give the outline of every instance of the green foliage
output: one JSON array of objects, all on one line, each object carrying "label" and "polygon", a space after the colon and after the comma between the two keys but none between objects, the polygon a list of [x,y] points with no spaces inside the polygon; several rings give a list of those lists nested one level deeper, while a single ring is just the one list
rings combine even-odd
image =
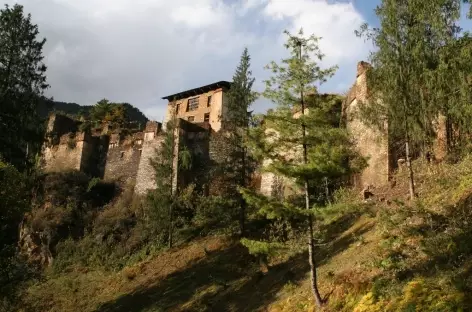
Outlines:
[{"label": "green foliage", "polygon": [[[266,88],[263,95],[278,105],[277,109],[266,114],[263,125],[250,130],[248,144],[256,158],[264,162],[262,170],[274,174],[280,182],[279,196],[267,197],[244,188],[241,191],[248,204],[258,209],[260,214],[277,221],[294,222],[308,230],[308,240],[310,271],[312,276],[316,276],[316,267],[314,259],[315,237],[313,222],[317,210],[329,202],[329,180],[332,186],[338,186],[342,179],[364,168],[366,161],[352,161],[361,158],[354,149],[346,131],[333,122],[332,117],[340,103],[335,97],[319,95],[317,88],[335,73],[336,67],[321,69],[318,63],[324,58],[318,46],[318,39],[313,35],[305,39],[301,30],[297,37],[286,32],[288,39],[285,46],[291,56],[278,63],[271,62],[266,68],[272,72],[272,77],[266,81]],[[258,243],[245,241],[253,251],[270,251],[270,242],[262,242]],[[322,300],[316,282],[312,287],[316,304],[320,307]]]},{"label": "green foliage", "polygon": [[237,209],[239,204],[233,199],[229,199],[218,196],[207,196],[209,197],[200,196],[197,201],[195,215],[193,219],[194,225],[198,228],[202,228],[201,233],[210,233],[222,229],[227,229],[231,230],[233,223],[237,216],[238,212]]},{"label": "green foliage", "polygon": [[359,215],[366,212],[369,208],[369,204],[363,203],[357,191],[349,188],[341,188],[334,191],[333,196],[332,202],[326,206],[315,210],[315,215],[317,219],[325,224],[329,224],[337,221],[341,219],[342,217],[350,215]]},{"label": "green foliage", "polygon": [[7,246],[15,243],[17,236],[17,226],[21,220],[24,214],[30,207],[30,194],[28,194],[29,186],[27,178],[16,170],[13,166],[0,161],[0,250]]},{"label": "green foliage", "polygon": [[[252,72],[250,69],[250,56],[246,47],[241,56],[240,62],[234,74],[231,87],[227,94],[228,122],[237,129],[242,130],[248,127],[250,118],[252,114],[249,110],[257,97],[257,93],[251,90],[256,79],[252,77]],[[242,134],[239,130],[237,135],[241,136]]]},{"label": "green foliage", "polygon": [[384,129],[387,124],[390,138],[399,142],[409,141],[416,149],[425,152],[431,149],[436,130],[434,125],[440,115],[446,117],[447,123],[446,128],[449,148],[464,143],[460,138],[468,126],[470,110],[469,104],[471,99],[469,74],[471,46],[468,33],[460,37],[461,30],[458,24],[461,12],[462,0],[431,1],[427,7],[421,0],[409,1],[401,1],[385,0],[375,9],[380,21],[380,27],[371,29],[366,24],[357,33],[370,40],[378,49],[371,54],[370,60],[373,66],[368,72],[369,102],[361,107],[361,114],[366,122]]},{"label": "green foliage", "polygon": [[[308,182],[310,200],[313,204],[324,205],[327,199],[323,194],[327,193],[316,187],[325,183],[325,179],[332,181],[358,171],[365,166],[365,162],[360,161],[357,168],[347,165],[356,163],[353,159],[361,159],[353,149],[346,131],[332,124],[331,116],[335,105],[340,104],[335,98],[323,96],[316,93],[317,83],[322,83],[334,73],[335,68],[321,70],[316,62],[311,60],[311,56],[320,61],[323,57],[317,46],[318,38],[312,36],[307,39],[289,36],[287,47],[292,57],[282,60],[282,66],[272,62],[266,67],[273,72],[274,76],[266,82],[267,88],[263,95],[278,104],[277,110],[268,113],[264,118],[264,125],[251,130],[250,137],[250,146],[256,158],[270,162],[263,170],[285,177],[285,181],[293,181],[294,192],[299,194]],[[305,207],[289,202],[280,202],[276,200],[264,198],[248,191],[244,191],[244,197],[271,217],[281,217],[285,214],[311,214],[302,211]],[[316,92],[312,96],[307,96],[305,111],[301,111],[301,102],[300,93]],[[306,162],[303,160],[303,148],[306,148]],[[294,117],[294,111],[301,112],[300,116]],[[304,50],[301,54],[301,45]]]},{"label": "green foliage", "polygon": [[225,123],[226,130],[230,130],[229,142],[230,154],[227,161],[224,165],[223,172],[225,179],[235,186],[234,191],[234,195],[239,201],[240,211],[239,216],[241,236],[245,234],[246,210],[247,203],[236,190],[237,187],[247,187],[250,181],[250,177],[255,170],[256,164],[252,156],[247,149],[248,129],[253,122],[251,106],[257,97],[257,93],[252,90],[255,80],[250,69],[250,56],[246,47],[241,56],[240,62],[233,76],[232,84],[227,96],[227,108],[228,114]]},{"label": "green foliage", "polygon": [[88,184],[87,188],[87,192],[90,192],[96,185],[100,183],[101,179],[96,177],[95,177],[91,179]]},{"label": "green foliage", "polygon": [[[141,260],[163,247],[151,235],[151,231],[146,227],[145,218],[145,208],[140,200],[133,196],[133,185],[128,185],[118,197],[112,202],[91,214],[88,219],[87,225],[81,235],[60,237],[59,242],[55,248],[56,252],[52,270],[56,274],[75,268],[85,267],[106,270],[114,270],[122,268],[131,262]],[[99,189],[101,183],[97,180],[90,180],[87,186],[96,185],[86,192],[88,197]]]},{"label": "green foliage", "polygon": [[89,121],[88,120],[84,121],[81,125],[80,123],[79,130],[81,132],[89,132],[92,128],[92,123]]},{"label": "green foliage", "polygon": [[38,105],[42,100],[44,90],[48,87],[46,80],[46,67],[43,62],[42,50],[46,41],[45,39],[38,40],[39,32],[37,25],[33,24],[30,15],[24,15],[23,6],[16,4],[12,7],[5,5],[4,9],[0,11],[0,57],[2,64],[0,68],[0,123],[0,153],[4,160],[23,170],[26,164],[31,165],[29,157],[40,150],[43,134],[42,124],[37,114]]},{"label": "green foliage", "polygon": [[258,256],[261,255],[265,255],[272,256],[276,254],[286,247],[283,244],[275,242],[265,242],[247,239],[248,238],[243,238],[242,240],[241,238],[241,243],[247,248],[248,248],[250,254]]},{"label": "green foliage", "polygon": [[91,123],[100,124],[103,122],[108,122],[115,126],[122,127],[128,120],[124,106],[121,104],[111,103],[106,99],[102,99],[95,104],[90,111],[90,120],[93,122]]},{"label": "green foliage", "polygon": [[25,278],[29,273],[29,269],[22,259],[16,253],[16,246],[18,239],[18,227],[25,213],[30,209],[31,194],[29,193],[31,181],[24,175],[18,172],[14,166],[0,161],[0,292],[6,296],[13,292],[18,282]]}]

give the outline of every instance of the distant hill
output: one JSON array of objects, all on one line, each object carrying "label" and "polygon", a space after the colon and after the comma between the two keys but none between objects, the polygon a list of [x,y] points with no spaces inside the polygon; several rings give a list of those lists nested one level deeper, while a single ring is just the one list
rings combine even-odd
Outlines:
[{"label": "distant hill", "polygon": [[[92,105],[80,105],[76,103],[59,102],[57,101],[46,100],[39,106],[39,113],[41,117],[46,118],[51,111],[59,112],[77,117],[82,116],[86,117],[89,115]],[[131,122],[135,122],[140,124],[144,126],[149,119],[137,108],[128,103],[119,103],[124,106],[126,114]]]}]

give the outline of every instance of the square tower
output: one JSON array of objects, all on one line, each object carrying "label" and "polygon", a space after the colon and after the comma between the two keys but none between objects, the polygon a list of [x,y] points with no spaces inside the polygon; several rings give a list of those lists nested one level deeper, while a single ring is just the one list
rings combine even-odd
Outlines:
[{"label": "square tower", "polygon": [[219,131],[222,127],[222,122],[227,113],[226,100],[226,92],[231,88],[231,83],[227,81],[220,81],[211,84],[163,97],[163,99],[168,100],[168,104],[166,116],[164,123],[165,124],[174,116],[183,119],[192,123],[208,123],[215,132]]}]

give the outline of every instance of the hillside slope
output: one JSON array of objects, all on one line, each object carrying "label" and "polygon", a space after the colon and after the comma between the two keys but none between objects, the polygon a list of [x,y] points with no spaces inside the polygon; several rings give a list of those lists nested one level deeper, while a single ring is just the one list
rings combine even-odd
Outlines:
[{"label": "hillside slope", "polygon": [[[419,162],[415,163],[419,199],[411,203],[407,199],[406,171],[402,169],[395,177],[395,186],[374,190],[375,197],[364,203],[360,202],[358,194],[352,194],[326,212],[325,223],[322,227],[326,235],[325,243],[320,244],[317,251],[321,291],[327,302],[323,311],[470,311],[472,282],[472,230],[469,225],[472,220],[472,157],[457,164],[432,165]],[[116,271],[95,269],[77,266],[59,274],[51,273],[42,281],[29,286],[23,294],[22,311],[265,311],[315,311],[309,285],[307,255],[303,252],[282,254],[271,259],[269,271],[262,270],[259,264],[236,239],[225,236],[207,236],[157,254],[146,256],[145,260]],[[303,240],[298,245],[303,248]]]}]

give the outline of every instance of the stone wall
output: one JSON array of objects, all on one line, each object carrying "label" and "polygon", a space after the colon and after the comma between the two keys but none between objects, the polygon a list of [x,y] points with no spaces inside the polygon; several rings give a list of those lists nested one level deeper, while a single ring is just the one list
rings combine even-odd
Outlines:
[{"label": "stone wall", "polygon": [[[93,176],[124,183],[135,181],[135,192],[140,195],[144,195],[148,191],[156,188],[155,172],[150,160],[156,155],[156,150],[160,148],[164,138],[161,124],[156,122],[148,122],[144,131],[124,136],[120,129],[115,129],[113,134],[106,128],[95,129],[92,133],[79,133],[80,122],[58,115],[50,118],[48,126],[48,132],[55,140],[50,140],[49,144],[45,144],[42,158],[46,171],[63,171],[71,169],[81,171]],[[187,112],[188,98],[179,101],[178,123],[175,135],[178,139],[176,141],[174,160],[174,173],[176,177],[173,182],[173,189],[183,188],[190,183],[195,183],[198,189],[207,193],[223,195],[233,181],[218,170],[227,163],[230,150],[228,139],[229,133],[221,131],[222,125],[222,118],[225,98],[223,89],[219,88],[199,95],[199,107],[196,111]],[[192,170],[184,173],[179,171],[179,162],[178,153],[185,145],[195,157]],[[209,114],[209,121],[204,120],[205,114]],[[189,116],[194,116],[193,122],[187,120]],[[167,119],[173,114],[169,110]],[[173,107],[170,102],[168,109]],[[211,102],[207,101],[211,95]]]},{"label": "stone wall", "polygon": [[356,81],[350,90],[346,99],[343,105],[343,118],[347,129],[357,148],[361,155],[368,159],[368,167],[360,174],[353,177],[354,186],[359,187],[363,187],[367,185],[380,186],[388,183],[391,171],[391,166],[392,162],[387,132],[384,133],[367,125],[361,121],[358,115],[359,107],[368,101],[367,71],[370,65],[362,61],[358,65]]},{"label": "stone wall", "polygon": [[218,195],[222,196],[233,193],[235,190],[234,178],[228,171],[227,165],[231,165],[229,161],[231,154],[232,145],[230,143],[230,132],[223,130],[217,132],[211,130],[209,144],[209,164],[213,167],[210,186],[209,184],[209,195]]},{"label": "stone wall", "polygon": [[[102,134],[106,131],[95,131],[93,135],[91,133],[77,132],[81,123],[61,115],[51,115],[48,123],[47,142],[43,145],[42,162],[44,172],[57,172],[71,170],[78,170],[93,176],[115,181],[123,184],[136,179],[141,161],[146,164],[150,155],[154,153],[154,148],[160,142],[156,135],[160,130],[160,124],[155,122],[148,122],[145,131],[132,134],[124,135],[119,132],[108,134]],[[149,173],[150,169],[140,174],[143,178],[142,184],[147,184],[146,176],[150,176],[154,179],[153,173]],[[147,143],[144,147],[145,139]]]},{"label": "stone wall", "polygon": [[136,178],[141,157],[143,145],[143,137],[142,132],[134,135],[123,138],[118,136],[119,140],[114,142],[110,140],[106,160],[104,179],[116,181],[124,185],[131,182],[134,182]]},{"label": "stone wall", "polygon": [[43,147],[43,155],[42,160],[43,168],[44,172],[56,172],[72,170],[80,170],[81,166],[82,149],[85,142],[77,142],[73,148],[66,143],[60,143],[55,145],[51,145]]},{"label": "stone wall", "polygon": [[164,137],[160,135],[160,124],[153,122],[148,122],[145,129],[143,138],[141,155],[140,158],[136,178],[135,193],[139,195],[144,195],[148,191],[156,188],[155,175],[154,169],[151,164],[151,159],[156,155],[156,149],[160,148],[162,142]]}]

